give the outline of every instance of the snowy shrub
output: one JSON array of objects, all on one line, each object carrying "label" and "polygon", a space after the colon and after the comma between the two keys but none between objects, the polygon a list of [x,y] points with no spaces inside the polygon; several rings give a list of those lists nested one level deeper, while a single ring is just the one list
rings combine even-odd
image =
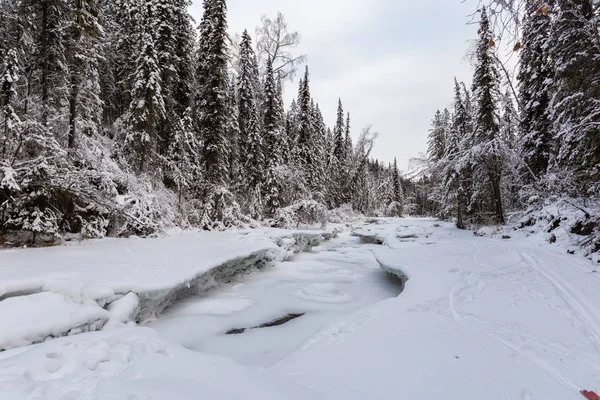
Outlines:
[{"label": "snowy shrub", "polygon": [[81,234],[83,238],[92,239],[100,239],[105,237],[110,223],[108,219],[101,216],[93,216],[86,220],[82,218],[81,221],[82,228],[81,229]]},{"label": "snowy shrub", "polygon": [[397,202],[396,201],[392,202],[386,207],[385,212],[385,216],[390,217],[401,217],[403,214],[404,210],[404,206],[401,202]]},{"label": "snowy shrub", "polygon": [[60,215],[53,211],[47,208],[40,210],[37,206],[32,209],[22,209],[19,213],[8,220],[6,224],[18,230],[27,231],[32,233],[32,242],[35,243],[38,236],[49,237],[47,238],[54,239],[60,237],[59,232],[59,221]]},{"label": "snowy shrub", "polygon": [[296,229],[302,225],[309,225],[320,224],[323,229],[326,225],[328,220],[328,211],[325,205],[312,200],[303,200],[288,207],[282,208],[277,211],[273,221],[273,226],[285,229]]},{"label": "snowy shrub", "polygon": [[255,227],[256,223],[250,218],[241,213],[241,209],[234,196],[227,188],[221,186],[205,188],[207,194],[204,198],[198,220],[194,223],[202,229],[210,231],[221,231],[234,228],[242,228]]},{"label": "snowy shrub", "polygon": [[331,223],[344,223],[349,222],[360,216],[353,209],[352,204],[345,204],[338,208],[328,211],[328,221]]}]

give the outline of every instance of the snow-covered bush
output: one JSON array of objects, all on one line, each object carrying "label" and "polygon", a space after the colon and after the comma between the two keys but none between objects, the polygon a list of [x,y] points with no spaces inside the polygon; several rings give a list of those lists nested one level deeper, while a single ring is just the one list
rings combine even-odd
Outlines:
[{"label": "snow-covered bush", "polygon": [[193,223],[202,229],[211,231],[215,230],[220,231],[235,228],[244,228],[255,227],[256,223],[250,218],[243,214],[239,205],[236,200],[234,195],[225,187],[220,186],[216,187],[209,187],[204,190],[206,194],[203,200],[201,209],[197,220]]},{"label": "snow-covered bush", "polygon": [[400,217],[403,215],[404,209],[404,205],[400,202],[393,201],[386,207],[385,212],[385,216],[390,217]]},{"label": "snow-covered bush", "polygon": [[587,199],[578,199],[564,198],[559,200],[549,201],[544,206],[539,206],[537,201],[521,218],[517,224],[517,228],[529,231],[530,233],[547,235],[547,239],[553,243],[558,241],[568,246],[576,246],[584,249],[585,253],[590,254],[600,251],[600,203]]},{"label": "snow-covered bush", "polygon": [[328,221],[331,223],[344,223],[349,222],[360,216],[354,211],[351,204],[345,204],[338,208],[328,211]]},{"label": "snow-covered bush", "polygon": [[286,229],[296,229],[302,225],[309,225],[320,224],[323,229],[328,221],[328,211],[326,206],[318,202],[311,200],[303,200],[288,207],[282,208],[277,211],[272,223],[276,227]]}]

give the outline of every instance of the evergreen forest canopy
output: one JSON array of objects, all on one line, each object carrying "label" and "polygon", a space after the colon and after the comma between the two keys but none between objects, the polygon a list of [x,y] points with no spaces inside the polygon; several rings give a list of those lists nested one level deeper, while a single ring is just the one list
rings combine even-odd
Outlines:
[{"label": "evergreen forest canopy", "polygon": [[303,222],[323,222],[330,210],[340,208],[375,215],[402,215],[404,202],[403,183],[396,163],[387,166],[370,157],[376,135],[368,127],[353,144],[350,117],[340,102],[334,128],[327,127],[317,100],[311,96],[308,67],[300,79],[298,95],[286,111],[282,96],[284,80],[292,79],[304,57],[294,53],[301,36],[288,30],[283,14],[274,19],[262,18],[255,42],[247,31],[232,40],[227,32],[227,5],[225,0],[204,0],[204,15],[197,26],[189,14],[190,0],[0,0],[0,66],[1,70],[0,165],[0,235],[26,233],[30,239],[52,240],[71,233],[85,237],[152,235],[170,226],[196,227],[210,230],[264,224],[287,227]]},{"label": "evergreen forest canopy", "polygon": [[[514,211],[537,210],[553,202],[566,202],[583,214],[583,220],[571,232],[583,234],[598,233],[600,181],[600,59],[599,6],[591,0],[480,0],[481,7],[476,14],[480,20],[472,86],[456,81],[452,108],[435,113],[430,131],[428,152],[423,162],[420,190],[427,193],[428,207],[436,215],[446,218],[455,218],[460,228],[472,224],[506,223],[507,215]],[[502,39],[514,40],[514,50],[519,56],[518,74],[515,82],[500,60],[498,43]],[[560,215],[551,215],[551,226],[560,226]],[[592,245],[594,251],[600,250],[600,239]]]}]

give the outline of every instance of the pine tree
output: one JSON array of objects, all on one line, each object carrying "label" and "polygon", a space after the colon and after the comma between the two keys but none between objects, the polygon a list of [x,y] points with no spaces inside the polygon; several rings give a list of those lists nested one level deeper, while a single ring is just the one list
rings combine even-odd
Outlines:
[{"label": "pine tree", "polygon": [[564,178],[577,184],[572,194],[585,195],[597,191],[597,183],[600,177],[600,102],[600,43],[596,24],[594,22],[594,6],[591,0],[558,0],[559,8],[556,15],[550,40],[552,44],[551,56],[555,67],[554,86],[556,90],[550,105],[554,122],[554,129],[560,142],[560,149],[557,162],[561,169],[567,169],[572,175]]},{"label": "pine tree", "polygon": [[346,145],[344,135],[345,131],[344,118],[344,112],[342,104],[341,99],[340,99],[338,104],[337,117],[336,123],[334,129],[334,155],[339,165],[345,164],[346,160]]},{"label": "pine tree", "polygon": [[500,137],[503,143],[507,145],[509,149],[514,150],[516,147],[518,137],[519,123],[518,114],[513,100],[513,96],[510,89],[507,89],[501,99],[502,115],[500,122]]},{"label": "pine tree", "polygon": [[333,207],[339,207],[347,201],[347,199],[345,195],[347,174],[347,163],[348,159],[347,148],[345,138],[344,109],[340,98],[338,104],[336,124],[333,133],[333,160],[331,168],[332,178],[333,182],[331,186],[332,194],[332,198],[330,202]]},{"label": "pine tree", "polygon": [[206,182],[214,186],[223,186],[227,183],[229,167],[227,162],[228,158],[227,117],[227,90],[228,82],[227,67],[228,59],[227,42],[228,38],[226,17],[227,9],[225,0],[206,0],[203,5],[204,12],[200,27],[200,34],[197,75],[198,85],[195,112],[198,131],[203,141],[203,158]]},{"label": "pine tree", "polygon": [[442,192],[441,197],[445,206],[442,215],[454,214],[456,218],[456,226],[460,229],[465,229],[465,219],[468,209],[468,205],[472,192],[471,171],[472,167],[468,157],[465,161],[465,151],[471,147],[469,140],[472,133],[470,116],[466,104],[468,100],[458,81],[455,78],[454,110],[451,128],[446,138],[444,158],[441,162],[442,172]]},{"label": "pine tree", "polygon": [[473,82],[473,90],[475,110],[475,128],[472,138],[471,158],[474,163],[474,176],[476,187],[476,196],[470,200],[474,206],[478,204],[485,208],[479,212],[490,213],[493,217],[496,223],[503,224],[505,220],[502,200],[501,181],[502,177],[503,157],[499,135],[498,106],[500,78],[496,59],[493,54],[493,37],[485,6],[481,12],[480,33],[480,39],[477,47],[475,71]]},{"label": "pine tree", "polygon": [[299,92],[298,102],[299,108],[299,114],[298,137],[296,149],[297,158],[300,167],[303,172],[307,182],[311,185],[314,180],[315,174],[314,165],[315,161],[314,156],[313,139],[313,127],[311,115],[311,98],[309,84],[309,72],[307,66],[305,73]]},{"label": "pine tree", "polygon": [[0,90],[3,122],[3,130],[1,138],[2,151],[1,154],[1,159],[7,158],[7,152],[13,139],[14,133],[19,120],[14,107],[17,97],[17,93],[16,86],[19,80],[19,63],[16,50],[10,49],[4,59],[3,71]]},{"label": "pine tree", "polygon": [[286,164],[292,164],[295,162],[296,144],[297,146],[298,132],[299,112],[296,100],[297,99],[293,99],[289,109],[286,115],[285,127],[287,143],[287,151],[283,153],[287,153],[287,157],[285,160]]},{"label": "pine tree", "polygon": [[189,110],[183,114],[174,127],[173,134],[166,155],[166,176],[173,184],[177,192],[180,206],[181,206],[185,192],[191,189],[201,177],[201,172],[197,161],[200,157],[200,144],[193,129],[193,124]]},{"label": "pine tree", "polygon": [[143,43],[142,36],[144,28],[143,24],[145,11],[141,0],[115,0],[115,2],[109,2],[108,10],[113,17],[115,30],[111,36],[111,46],[107,50],[105,56],[112,60],[114,65],[108,64],[109,68],[114,68],[114,72],[116,87],[112,95],[109,107],[114,108],[111,112],[119,115],[128,110],[132,101],[133,81],[137,64],[137,58],[140,54]]},{"label": "pine tree", "polygon": [[241,142],[239,124],[239,111],[237,105],[237,96],[235,79],[232,75],[229,82],[228,99],[228,109],[227,113],[228,117],[228,128],[227,130],[230,143],[229,154],[229,166],[230,170],[229,175],[229,179],[233,186],[238,186],[244,183],[241,174],[242,174],[241,153]]},{"label": "pine tree", "polygon": [[395,157],[392,171],[393,183],[393,204],[394,202],[393,210],[393,215],[398,217],[402,216],[403,212],[404,204],[404,193],[401,182],[400,173],[398,167],[397,159]]},{"label": "pine tree", "polygon": [[518,78],[520,84],[519,89],[519,100],[523,108],[520,118],[520,152],[528,170],[524,174],[529,182],[545,174],[548,168],[553,150],[553,135],[552,122],[549,116],[552,91],[553,67],[550,57],[551,42],[549,40],[552,24],[550,13],[542,11],[554,1],[548,1],[543,5],[537,0],[528,0],[523,31],[524,42],[521,53],[521,66]]},{"label": "pine tree", "polygon": [[102,103],[100,96],[100,79],[98,70],[99,58],[98,50],[103,29],[101,25],[102,13],[97,0],[71,0],[70,27],[70,33],[68,45],[70,80],[69,109],[69,124],[68,147],[73,148],[77,147],[78,137],[81,132],[89,135],[98,133],[101,121]]},{"label": "pine tree", "polygon": [[146,170],[148,163],[153,161],[153,155],[157,152],[158,142],[158,130],[161,123],[166,118],[166,112],[162,89],[161,73],[159,63],[158,54],[155,47],[156,40],[154,27],[152,23],[156,16],[156,6],[153,0],[144,0],[144,27],[141,38],[142,44],[140,53],[136,60],[136,68],[132,80],[132,86],[131,101],[127,123],[125,142],[125,147],[131,150],[138,173]]},{"label": "pine tree", "polygon": [[[28,50],[33,54],[31,74],[36,84],[31,90],[40,97],[40,109],[41,123],[45,126],[49,125],[50,116],[64,115],[61,110],[63,104],[67,103],[68,91],[66,60],[66,27],[68,23],[68,2],[61,0],[22,0],[21,5],[20,15],[27,31],[31,34],[33,41],[33,48]],[[53,125],[58,126],[62,123],[61,119],[53,118]],[[25,107],[27,112],[30,108],[28,103]]]},{"label": "pine tree", "polygon": [[279,190],[279,184],[276,180],[276,169],[281,165],[282,159],[280,143],[281,129],[279,110],[280,104],[278,97],[278,89],[276,84],[271,59],[267,63],[263,97],[264,101],[263,105],[264,147],[262,150],[265,156],[266,170],[267,177],[265,183],[264,191],[267,210],[267,215],[273,216],[280,205]]},{"label": "pine tree", "polygon": [[313,126],[313,137],[314,171],[313,178],[314,180],[311,184],[311,189],[313,190],[314,198],[321,202],[325,202],[325,186],[327,175],[327,153],[326,149],[327,131],[323,116],[318,104],[311,105],[311,110]]},{"label": "pine tree", "polygon": [[174,115],[182,115],[191,105],[193,97],[193,90],[195,83],[194,71],[195,67],[194,56],[194,52],[196,37],[193,25],[193,20],[188,10],[191,5],[191,0],[173,0],[175,4],[174,9],[173,23],[174,23],[173,31],[175,47],[174,52],[174,81],[171,88],[170,93],[174,101]]},{"label": "pine tree", "polygon": [[432,122],[432,127],[429,134],[428,149],[427,155],[429,160],[434,163],[441,161],[445,155],[446,149],[445,149],[448,132],[447,131],[447,125],[448,121],[444,121],[443,113],[438,109]]},{"label": "pine tree", "polygon": [[255,54],[252,48],[251,39],[247,31],[244,31],[240,45],[239,73],[237,82],[238,90],[239,124],[240,136],[240,162],[246,174],[246,186],[249,191],[253,191],[260,187],[264,183],[265,173],[265,160],[264,147],[259,113],[258,108],[258,97],[256,93],[256,72],[254,66],[256,58]]},{"label": "pine tree", "polygon": [[350,113],[348,111],[345,127],[345,149],[346,163],[349,163],[353,155],[353,143],[351,133],[350,117]]}]

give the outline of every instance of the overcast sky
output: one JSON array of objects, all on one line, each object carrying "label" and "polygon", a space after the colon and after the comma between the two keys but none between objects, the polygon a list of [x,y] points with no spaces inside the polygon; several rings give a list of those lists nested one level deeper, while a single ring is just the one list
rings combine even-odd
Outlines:
[{"label": "overcast sky", "polygon": [[[303,41],[297,51],[308,56],[307,63],[310,70],[312,95],[319,104],[329,127],[334,125],[338,96],[342,99],[345,109],[351,113],[353,137],[357,137],[364,126],[371,125],[380,135],[374,153],[375,157],[388,162],[397,156],[401,167],[406,170],[410,158],[425,151],[430,120],[437,109],[446,107],[452,99],[453,79],[455,75],[461,80],[470,81],[472,70],[464,56],[469,40],[476,38],[477,26],[466,26],[467,16],[474,11],[473,1],[449,0],[228,0],[228,20],[230,33],[241,32],[246,28],[253,35],[262,15],[275,16],[278,11],[283,12],[290,28],[300,32]],[[194,0],[192,14],[199,22],[202,12],[202,0]],[[297,81],[286,87],[286,101],[288,105],[297,90]]]}]

